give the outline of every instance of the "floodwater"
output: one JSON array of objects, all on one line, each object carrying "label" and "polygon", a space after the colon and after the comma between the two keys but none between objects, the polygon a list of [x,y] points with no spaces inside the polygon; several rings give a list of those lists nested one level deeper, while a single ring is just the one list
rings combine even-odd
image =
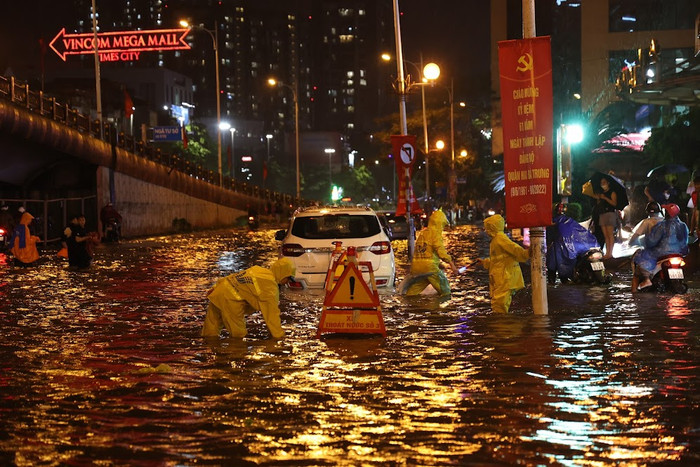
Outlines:
[{"label": "floodwater", "polygon": [[[27,271],[0,265],[0,465],[340,465],[646,465],[659,462],[700,465],[699,325],[700,285],[695,278],[687,295],[630,294],[628,272],[620,270],[609,287],[558,285],[549,288],[549,316],[533,316],[527,289],[516,296],[510,315],[495,315],[489,309],[487,274],[474,270],[453,279],[453,296],[444,302],[432,297],[406,298],[386,293],[380,298],[388,335],[315,338],[322,300],[320,293],[282,292],[282,321],[289,335],[281,341],[270,340],[259,313],[248,318],[248,338],[206,341],[199,337],[206,306],[205,293],[220,276],[254,264],[265,265],[277,256],[273,230],[229,230],[130,241],[97,247],[95,263],[89,272],[74,272],[47,254],[43,264]],[[449,249],[461,266],[487,251],[487,240],[476,226],[463,226],[446,234]],[[405,242],[395,242],[399,280],[406,272]]]}]

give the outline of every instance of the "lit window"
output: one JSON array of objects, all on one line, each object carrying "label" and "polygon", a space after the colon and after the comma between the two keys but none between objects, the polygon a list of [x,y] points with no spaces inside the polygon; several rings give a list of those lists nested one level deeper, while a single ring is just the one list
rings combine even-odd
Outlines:
[{"label": "lit window", "polygon": [[347,78],[353,78],[354,74],[354,72],[352,71],[347,71],[346,74]]}]

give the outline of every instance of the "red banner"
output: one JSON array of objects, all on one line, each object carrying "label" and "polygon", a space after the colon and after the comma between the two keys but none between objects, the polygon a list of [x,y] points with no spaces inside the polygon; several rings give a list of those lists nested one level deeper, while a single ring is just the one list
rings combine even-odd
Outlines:
[{"label": "red banner", "polygon": [[498,42],[504,152],[505,195],[507,219],[509,227],[533,227],[550,225],[552,221],[553,124],[552,69],[550,38],[547,36]]},{"label": "red banner", "polygon": [[407,207],[410,202],[410,210],[412,214],[421,212],[420,206],[414,195],[411,182],[413,165],[417,154],[416,145],[416,138],[412,135],[391,135],[391,141],[396,167],[398,179],[398,197],[396,211],[396,215],[405,215],[407,212]]}]

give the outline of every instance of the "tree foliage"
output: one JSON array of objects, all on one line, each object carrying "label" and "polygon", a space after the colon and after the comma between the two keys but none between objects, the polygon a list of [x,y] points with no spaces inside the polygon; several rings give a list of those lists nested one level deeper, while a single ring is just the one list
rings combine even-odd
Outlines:
[{"label": "tree foliage", "polygon": [[700,169],[700,148],[700,107],[693,107],[688,111],[676,117],[675,121],[670,125],[653,129],[651,135],[644,146],[644,152],[652,157],[653,165],[660,165],[670,163],[683,165],[690,170]]}]

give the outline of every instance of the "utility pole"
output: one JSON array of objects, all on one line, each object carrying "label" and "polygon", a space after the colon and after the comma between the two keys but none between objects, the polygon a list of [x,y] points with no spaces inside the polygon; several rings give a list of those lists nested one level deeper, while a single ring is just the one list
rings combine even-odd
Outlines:
[{"label": "utility pole", "polygon": [[[407,124],[406,105],[407,93],[403,62],[400,25],[400,17],[398,0],[393,0],[396,54],[398,80],[399,108],[401,135],[407,135]],[[408,236],[408,252],[409,260],[412,260],[414,251],[415,241],[415,228],[411,211],[411,204],[410,195],[412,191],[412,186],[410,176],[406,174],[407,181],[405,193],[399,193],[399,196],[405,196],[407,210],[406,215],[409,229]],[[395,158],[400,157],[396,153]]]},{"label": "utility pole", "polygon": [[[548,314],[548,305],[545,256],[546,258],[546,232],[544,227],[533,227],[530,229],[531,253],[531,268],[532,300],[533,310],[534,314]],[[522,0],[523,32],[523,39],[531,38],[536,36],[535,17],[535,0]]]}]

